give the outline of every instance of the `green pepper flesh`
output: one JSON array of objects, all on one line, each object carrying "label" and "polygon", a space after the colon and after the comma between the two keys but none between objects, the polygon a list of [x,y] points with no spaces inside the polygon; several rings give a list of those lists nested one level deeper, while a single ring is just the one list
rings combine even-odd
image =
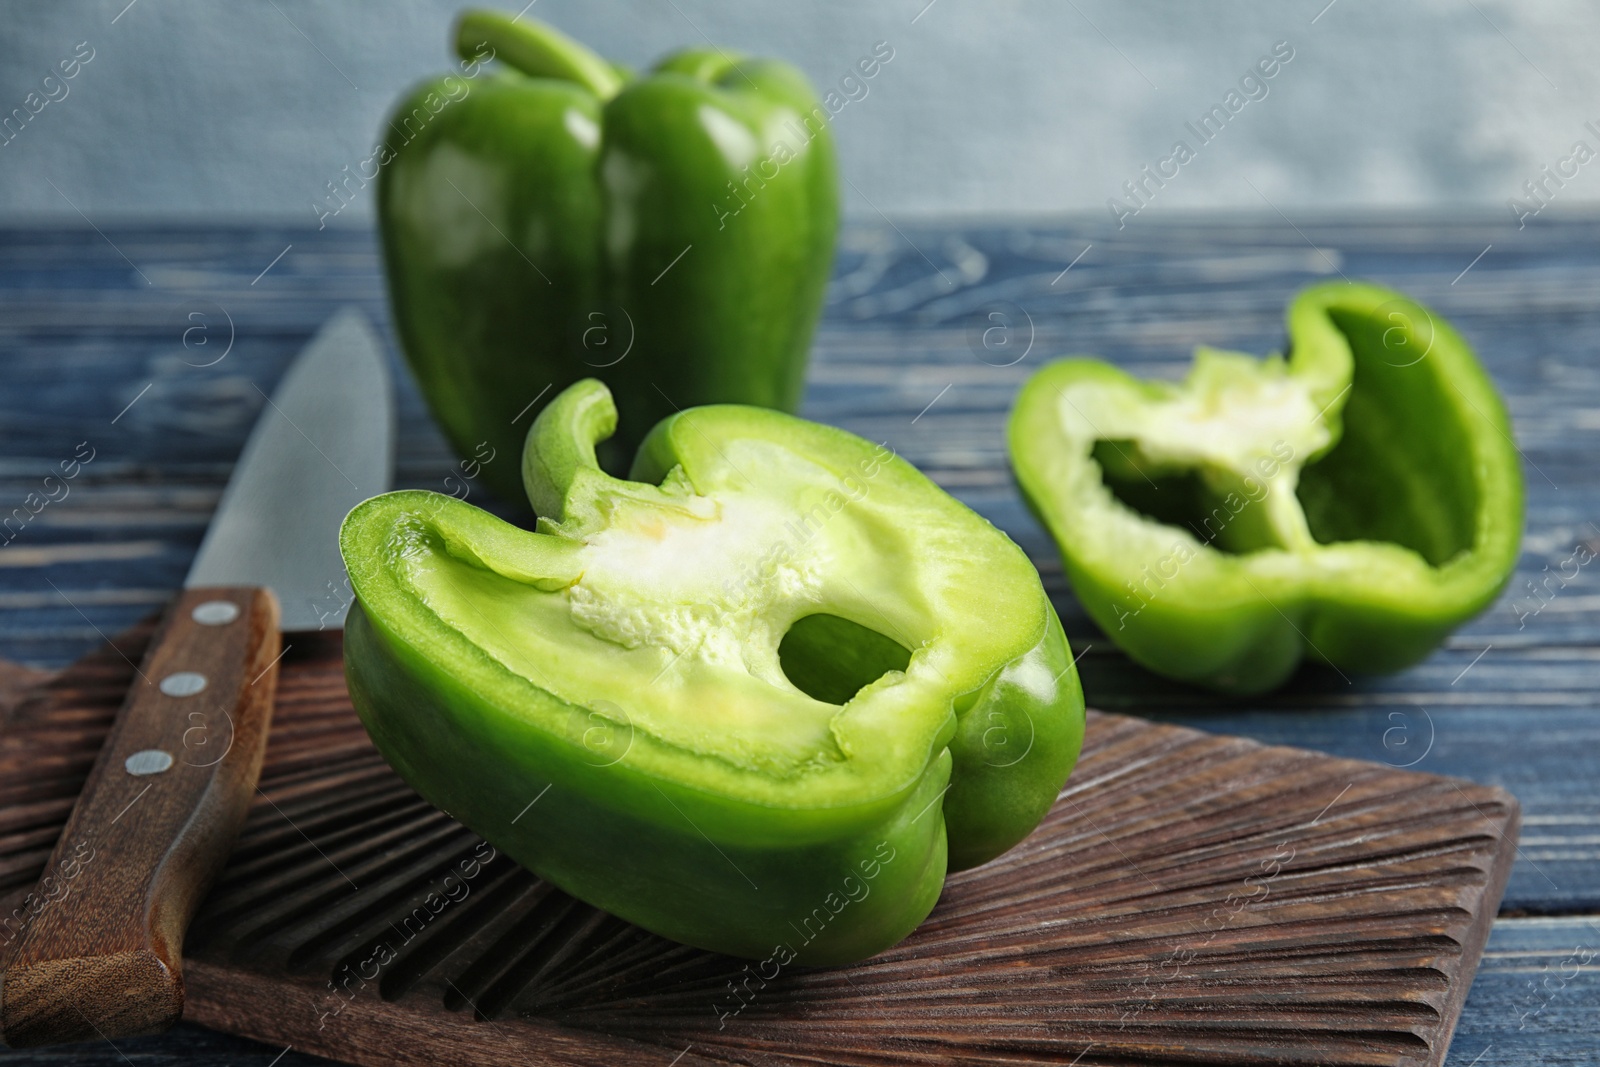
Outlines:
[{"label": "green pepper flesh", "polygon": [[1394,671],[1419,661],[1465,620],[1487,608],[1507,581],[1520,551],[1523,490],[1519,459],[1504,404],[1464,340],[1442,319],[1399,292],[1370,285],[1331,282],[1301,292],[1287,313],[1291,354],[1263,359],[1202,348],[1185,383],[1142,382],[1103,362],[1074,358],[1049,365],[1027,382],[1007,430],[1012,463],[1027,501],[1055,537],[1075,593],[1090,615],[1132,658],[1156,672],[1228,693],[1258,693],[1282,684],[1306,655],[1348,671]]},{"label": "green pepper flesh", "polygon": [[803,963],[841,963],[871,955],[905,937],[936,903],[947,870],[981,864],[1024,838],[1051,806],[1082,745],[1083,703],[1071,652],[1031,563],[1009,539],[882,446],[774,411],[730,404],[693,409],[665,418],[643,442],[627,481],[604,473],[595,454],[618,418],[607,388],[592,379],[569,388],[537,417],[523,457],[527,491],[541,519],[532,533],[438,493],[398,492],[368,500],[347,518],[341,542],[359,603],[347,625],[346,658],[352,699],[380,750],[422,794],[552,883],[668,938],[759,960],[783,946]]},{"label": "green pepper flesh", "polygon": [[601,458],[607,470],[624,470],[644,430],[676,409],[732,401],[794,412],[801,402],[807,353],[828,280],[838,220],[836,162],[828,116],[803,76],[786,64],[697,48],[666,57],[646,76],[634,78],[548,26],[484,11],[464,15],[455,36],[462,58],[495,65],[471,79],[451,75],[421,84],[399,103],[387,126],[398,146],[378,177],[378,217],[393,313],[401,346],[434,416],[459,455],[510,457],[482,465],[482,479],[504,501],[521,501],[518,457],[533,411],[575,381],[596,375],[613,387],[624,433],[605,444]]}]

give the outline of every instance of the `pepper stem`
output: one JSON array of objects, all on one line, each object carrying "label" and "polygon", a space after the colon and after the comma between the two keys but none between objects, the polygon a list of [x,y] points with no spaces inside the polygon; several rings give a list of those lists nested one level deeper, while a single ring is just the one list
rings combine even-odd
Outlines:
[{"label": "pepper stem", "polygon": [[597,463],[595,445],[614,434],[618,413],[608,388],[592,377],[576,383],[564,390],[539,413],[529,431],[522,456],[524,486],[537,516],[557,523],[568,518],[567,500],[574,491],[619,482],[605,474]]},{"label": "pepper stem", "polygon": [[462,59],[477,59],[490,49],[493,57],[526,75],[571,81],[588,89],[604,102],[615,96],[622,88],[623,78],[609,62],[586,46],[541,22],[511,18],[500,12],[476,10],[462,13],[455,34],[455,49]]}]

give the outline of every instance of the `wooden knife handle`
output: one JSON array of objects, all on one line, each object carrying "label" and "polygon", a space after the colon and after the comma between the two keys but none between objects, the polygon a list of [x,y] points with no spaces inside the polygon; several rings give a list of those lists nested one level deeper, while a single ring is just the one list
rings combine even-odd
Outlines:
[{"label": "wooden knife handle", "polygon": [[278,604],[270,590],[245,587],[186,589],[168,610],[33,895],[24,904],[24,926],[11,949],[0,985],[0,1036],[13,1047],[157,1032],[178,1021],[183,1008],[182,944],[194,912],[231,851],[258,782],[274,700],[280,644]]}]

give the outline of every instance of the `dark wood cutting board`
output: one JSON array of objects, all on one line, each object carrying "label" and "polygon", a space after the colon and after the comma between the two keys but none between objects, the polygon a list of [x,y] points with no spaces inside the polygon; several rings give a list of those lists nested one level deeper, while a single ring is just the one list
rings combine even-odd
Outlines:
[{"label": "dark wood cutting board", "polygon": [[[289,637],[261,789],[235,853],[190,931],[186,1017],[204,1025],[359,1064],[880,1064],[984,1062],[1080,1064],[1441,1064],[1513,862],[1518,802],[1497,788],[1091,711],[1084,755],[1050,817],[1030,839],[994,863],[952,877],[933,916],[904,944],[852,968],[772,971],[665,941],[582,904],[525,872],[412,792],[373,750],[345,695],[338,635]],[[0,735],[0,924],[2,954],[150,636],[148,625],[129,632],[23,697]]]}]

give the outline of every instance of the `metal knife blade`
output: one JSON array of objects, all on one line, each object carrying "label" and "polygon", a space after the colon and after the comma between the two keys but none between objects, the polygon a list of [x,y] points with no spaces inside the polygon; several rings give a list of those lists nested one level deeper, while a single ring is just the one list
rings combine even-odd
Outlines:
[{"label": "metal knife blade", "polygon": [[341,626],[349,599],[337,542],[339,523],[354,504],[389,487],[394,419],[388,377],[376,337],[360,312],[347,308],[322,328],[264,405],[185,583],[152,638],[130,690],[40,879],[27,922],[0,961],[0,1036],[12,1047],[125,1036],[164,1030],[182,1017],[182,946],[188,924],[229,853],[256,791],[275,695],[282,623],[296,630]]},{"label": "metal knife blade", "polygon": [[337,538],[338,526],[351,507],[390,488],[394,420],[388,372],[376,336],[361,311],[347,307],[329,321],[300,355],[263,408],[185,581],[185,586],[247,585],[271,587],[279,599],[284,631],[341,628],[349,603]]}]

